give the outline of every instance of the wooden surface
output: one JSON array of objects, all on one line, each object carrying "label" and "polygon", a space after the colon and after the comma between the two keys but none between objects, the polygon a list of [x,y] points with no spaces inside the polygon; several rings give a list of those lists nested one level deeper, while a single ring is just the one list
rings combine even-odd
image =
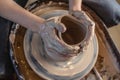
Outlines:
[{"label": "wooden surface", "polygon": [[[108,29],[109,32],[111,37],[112,37],[112,39],[114,42],[120,54],[120,24],[116,26],[112,26],[114,27]],[[119,4],[120,2],[120,0],[116,0],[118,1]]]},{"label": "wooden surface", "polygon": [[108,29],[109,32],[111,37],[112,37],[113,42],[114,40],[115,45],[120,53],[120,24],[116,26],[114,26]]}]

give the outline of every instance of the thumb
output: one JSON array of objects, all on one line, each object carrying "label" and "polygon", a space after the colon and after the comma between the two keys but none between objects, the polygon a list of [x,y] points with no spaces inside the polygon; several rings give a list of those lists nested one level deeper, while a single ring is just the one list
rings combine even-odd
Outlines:
[{"label": "thumb", "polygon": [[48,25],[53,25],[50,27],[55,28],[60,32],[62,33],[66,31],[66,28],[64,24],[58,21],[58,17],[53,18],[55,19],[51,19],[46,21]]},{"label": "thumb", "polygon": [[62,23],[57,23],[57,25],[55,27],[58,31],[63,33],[64,32],[66,31],[66,28],[64,24]]}]

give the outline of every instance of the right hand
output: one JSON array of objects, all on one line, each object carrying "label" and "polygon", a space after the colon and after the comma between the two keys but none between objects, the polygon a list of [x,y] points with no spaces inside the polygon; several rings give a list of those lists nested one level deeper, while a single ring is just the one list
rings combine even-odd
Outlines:
[{"label": "right hand", "polygon": [[56,20],[49,20],[45,22],[40,26],[40,32],[39,32],[41,37],[44,44],[44,49],[48,56],[54,60],[62,61],[68,59],[73,56],[77,55],[77,53],[79,49],[79,47],[77,46],[73,47],[69,45],[68,45],[64,42],[58,38],[55,32],[55,29],[61,32],[65,32],[66,29],[63,24],[56,22],[54,21]]},{"label": "right hand", "polygon": [[87,31],[88,34],[83,43],[81,43],[81,47],[87,47],[87,46],[91,41],[93,38],[95,34],[95,24],[87,15],[84,11],[70,11],[69,13],[77,19],[78,19],[80,23],[84,24],[84,26],[88,27],[88,33]]}]

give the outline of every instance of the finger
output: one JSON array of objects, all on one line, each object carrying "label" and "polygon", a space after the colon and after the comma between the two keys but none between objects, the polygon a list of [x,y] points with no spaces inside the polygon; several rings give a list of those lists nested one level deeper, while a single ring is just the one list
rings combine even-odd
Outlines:
[{"label": "finger", "polygon": [[73,53],[71,54],[75,54],[78,53],[78,52],[80,48],[79,46],[72,46],[67,44],[63,41],[62,40],[58,40],[58,42],[59,42],[63,53],[69,54]]},{"label": "finger", "polygon": [[59,54],[67,55],[70,54],[77,54],[79,50],[79,46],[74,46],[74,47],[67,44],[63,41],[61,40],[56,36],[53,36],[55,37],[51,40],[54,41],[50,44],[53,45],[50,47],[54,48],[54,50],[58,51]]},{"label": "finger", "polygon": [[[65,44],[61,42],[61,43],[58,42],[54,40],[53,39],[53,43],[49,44],[49,47],[46,47],[46,49],[51,50],[55,53],[53,54],[58,54],[64,57],[70,57],[75,56],[79,53],[78,52],[79,47],[74,46],[74,47],[69,46],[69,48],[67,45],[63,45]],[[50,47],[50,45],[51,45],[51,46]],[[50,51],[49,50],[49,52],[50,52]]]},{"label": "finger", "polygon": [[66,50],[68,54],[73,55],[77,55],[79,52],[80,47],[79,46],[75,46],[70,49],[68,49]]},{"label": "finger", "polygon": [[63,33],[64,32],[66,31],[66,28],[64,24],[62,23],[57,23],[55,27],[58,31]]},{"label": "finger", "polygon": [[43,39],[44,43],[48,46],[47,47],[55,50],[58,51],[58,54],[72,54],[70,53],[74,54],[78,52],[79,47],[74,46],[74,47],[71,46],[65,43],[64,41],[60,40],[54,32],[53,32],[49,34],[45,34],[43,37]]}]

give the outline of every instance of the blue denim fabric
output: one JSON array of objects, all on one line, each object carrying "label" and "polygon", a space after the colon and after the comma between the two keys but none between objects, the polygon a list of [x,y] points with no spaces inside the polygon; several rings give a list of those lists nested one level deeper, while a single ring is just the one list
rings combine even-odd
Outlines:
[{"label": "blue denim fabric", "polygon": [[110,27],[116,25],[120,23],[120,4],[115,0],[83,0],[83,3],[88,6],[95,12],[96,12],[96,13],[104,22],[107,26],[108,27]]}]

